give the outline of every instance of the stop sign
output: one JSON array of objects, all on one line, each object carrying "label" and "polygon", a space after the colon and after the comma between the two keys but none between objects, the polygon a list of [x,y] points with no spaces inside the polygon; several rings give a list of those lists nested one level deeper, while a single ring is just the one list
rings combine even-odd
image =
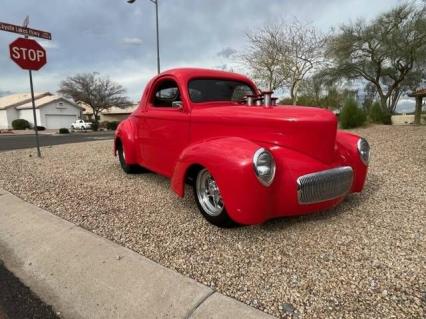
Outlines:
[{"label": "stop sign", "polygon": [[9,45],[11,59],[22,68],[28,70],[38,70],[42,67],[47,63],[46,52],[43,47],[41,47],[39,43],[34,40],[23,38],[19,38],[14,41]]}]

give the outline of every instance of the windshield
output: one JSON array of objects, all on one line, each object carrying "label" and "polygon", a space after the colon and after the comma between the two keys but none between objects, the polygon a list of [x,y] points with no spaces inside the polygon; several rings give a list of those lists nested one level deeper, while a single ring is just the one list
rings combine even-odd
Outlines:
[{"label": "windshield", "polygon": [[252,88],[246,83],[238,81],[223,79],[195,79],[190,81],[188,86],[189,90],[189,94],[192,102],[224,101],[239,101],[243,99],[245,95],[250,95],[254,94]]}]

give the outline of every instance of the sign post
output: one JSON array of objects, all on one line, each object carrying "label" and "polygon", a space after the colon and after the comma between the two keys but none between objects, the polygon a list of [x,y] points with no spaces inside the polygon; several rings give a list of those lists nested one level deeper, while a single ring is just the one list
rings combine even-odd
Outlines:
[{"label": "sign post", "polygon": [[38,70],[47,63],[46,52],[42,46],[34,40],[27,38],[30,36],[38,37],[51,40],[51,34],[47,32],[28,28],[29,20],[28,15],[24,21],[24,26],[22,27],[1,22],[0,23],[0,31],[5,31],[17,33],[25,35],[25,38],[19,38],[12,42],[9,47],[10,54],[10,58],[23,69],[28,70],[29,74],[32,105],[34,123],[34,127],[38,157],[41,157],[40,145],[39,140],[37,124],[36,110],[34,93],[32,73],[33,70]]},{"label": "sign post", "polygon": [[39,140],[37,122],[36,112],[35,103],[34,92],[33,85],[32,74],[32,70],[29,70],[30,86],[32,102],[32,106],[34,123],[34,129],[36,138],[36,142],[37,152],[38,157],[41,157],[40,145]]}]

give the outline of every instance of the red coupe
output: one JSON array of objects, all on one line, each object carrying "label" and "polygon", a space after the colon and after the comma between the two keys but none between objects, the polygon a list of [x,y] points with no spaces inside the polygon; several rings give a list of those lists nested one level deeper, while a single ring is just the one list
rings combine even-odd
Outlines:
[{"label": "red coupe", "polygon": [[155,77],[147,84],[138,108],[125,120],[120,123],[115,134],[114,150],[125,173],[131,173],[142,167],[172,179],[171,187],[180,197],[184,196],[185,182],[193,186],[194,196],[202,215],[210,222],[219,226],[229,226],[233,224],[257,224],[276,217],[307,214],[332,207],[340,203],[347,194],[362,191],[367,173],[369,157],[369,145],[366,140],[354,134],[337,130],[337,120],[333,113],[325,109],[310,107],[277,105],[270,92],[261,92],[249,78],[238,74],[214,70],[181,68],[166,71]]}]

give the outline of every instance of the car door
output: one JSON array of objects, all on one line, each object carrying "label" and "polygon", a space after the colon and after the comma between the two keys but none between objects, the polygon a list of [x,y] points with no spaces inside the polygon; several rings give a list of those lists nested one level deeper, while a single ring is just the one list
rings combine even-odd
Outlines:
[{"label": "car door", "polygon": [[143,130],[140,133],[141,156],[146,167],[169,177],[173,174],[174,169],[179,156],[183,150],[189,143],[190,126],[189,125],[190,121],[189,106],[181,100],[181,89],[175,79],[171,77],[161,77],[153,84],[151,92],[147,102],[146,112],[144,112]]}]

